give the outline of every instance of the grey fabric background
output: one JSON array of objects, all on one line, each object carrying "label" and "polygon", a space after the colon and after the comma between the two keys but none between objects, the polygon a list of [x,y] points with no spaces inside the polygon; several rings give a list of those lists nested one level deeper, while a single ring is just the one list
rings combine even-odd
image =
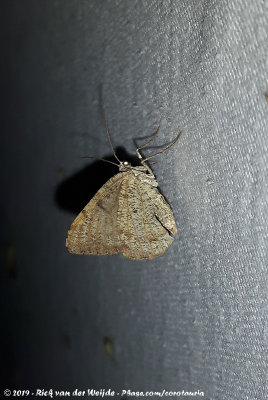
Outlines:
[{"label": "grey fabric background", "polygon": [[[9,0],[1,2],[1,28],[2,50],[1,75],[2,110],[1,137],[1,245],[4,264],[1,294],[2,300],[3,387],[11,389],[43,388],[67,390],[94,388],[143,390],[204,391],[204,399],[264,399],[266,395],[267,355],[267,222],[268,106],[265,97],[267,88],[268,1],[116,0]],[[141,144],[162,123],[157,145],[170,143],[180,129],[183,135],[173,149],[159,157],[153,168],[160,186],[173,209],[179,231],[173,245],[163,257],[150,261],[130,261],[120,255],[103,257],[72,256],[65,250],[65,239],[69,226],[77,213],[103,183],[118,170],[111,165],[80,158],[86,155],[111,156],[105,133],[102,109],[105,104],[114,145],[131,154],[135,151],[134,138]],[[114,361],[107,356],[103,342],[105,336],[114,342]],[[156,151],[148,148],[144,154]]]}]

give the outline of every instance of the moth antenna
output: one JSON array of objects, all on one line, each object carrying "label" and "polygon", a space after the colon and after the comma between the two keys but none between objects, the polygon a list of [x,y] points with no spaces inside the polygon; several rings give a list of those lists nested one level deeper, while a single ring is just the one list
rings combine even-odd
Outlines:
[{"label": "moth antenna", "polygon": [[179,132],[179,134],[177,136],[167,147],[160,151],[144,159],[141,158],[142,161],[141,162],[143,163],[152,158],[165,152],[169,149],[176,143],[179,138],[181,134],[181,132]]},{"label": "moth antenna", "polygon": [[104,114],[105,122],[106,132],[110,147],[114,156],[120,164],[121,162],[118,157],[117,157],[113,147],[110,134],[109,130],[108,125],[106,114],[106,109],[104,105]]},{"label": "moth antenna", "polygon": [[80,158],[88,158],[95,159],[109,163],[117,166],[117,167],[121,166],[111,161],[103,159],[104,158],[100,158],[91,156],[83,156]]}]

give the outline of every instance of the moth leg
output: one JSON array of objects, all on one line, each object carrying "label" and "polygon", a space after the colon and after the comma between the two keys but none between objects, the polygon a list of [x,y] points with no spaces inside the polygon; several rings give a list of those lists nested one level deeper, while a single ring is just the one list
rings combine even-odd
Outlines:
[{"label": "moth leg", "polygon": [[160,129],[160,125],[159,125],[156,131],[150,139],[148,140],[141,146],[136,149],[136,153],[138,157],[141,162],[141,163],[146,169],[150,175],[154,177],[154,175],[151,169],[145,161],[140,153],[140,150],[144,148],[155,139],[155,138],[158,134]]}]

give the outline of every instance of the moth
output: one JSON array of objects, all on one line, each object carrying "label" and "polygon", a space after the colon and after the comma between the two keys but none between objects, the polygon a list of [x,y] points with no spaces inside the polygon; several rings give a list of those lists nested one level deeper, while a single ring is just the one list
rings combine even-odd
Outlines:
[{"label": "moth", "polygon": [[154,175],[147,162],[150,159],[166,151],[176,143],[181,133],[164,149],[146,158],[142,157],[140,150],[146,147],[155,137],[158,133],[159,127],[154,135],[140,147],[135,150],[140,162],[140,166],[132,166],[129,162],[119,160],[113,148],[106,118],[105,118],[107,137],[114,156],[119,164],[106,160],[102,160],[118,165],[119,172],[105,183],[79,214],[70,227],[66,241],[66,246],[71,254],[104,255],[121,253],[127,258],[135,260],[152,259],[163,255],[174,240],[170,234],[177,235],[177,229],[172,210],[162,194],[158,191],[158,184]]}]

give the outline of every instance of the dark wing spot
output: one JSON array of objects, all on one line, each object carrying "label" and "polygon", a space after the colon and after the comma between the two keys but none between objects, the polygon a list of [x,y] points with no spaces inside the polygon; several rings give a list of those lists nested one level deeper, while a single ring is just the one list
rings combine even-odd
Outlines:
[{"label": "dark wing spot", "polygon": [[108,213],[109,213],[109,210],[106,209],[102,202],[102,200],[100,200],[97,202],[97,206],[103,210],[104,211]]}]

